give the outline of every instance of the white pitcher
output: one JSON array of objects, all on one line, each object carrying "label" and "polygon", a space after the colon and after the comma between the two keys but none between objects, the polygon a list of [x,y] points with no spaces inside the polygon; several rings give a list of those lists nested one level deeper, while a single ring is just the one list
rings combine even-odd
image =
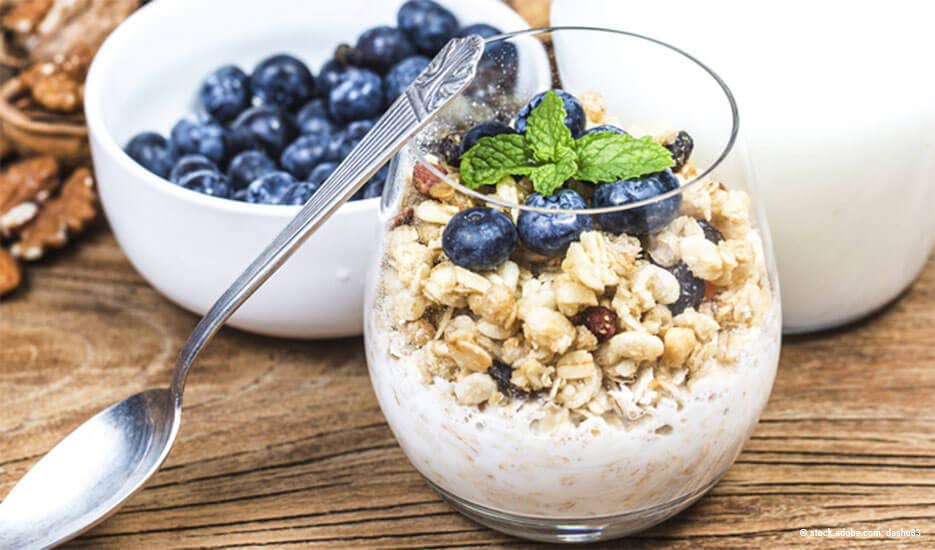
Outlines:
[{"label": "white pitcher", "polygon": [[930,32],[935,5],[919,1],[859,2],[785,0],[780,2],[670,0],[663,2],[624,0],[552,0],[552,24],[612,27],[652,36],[687,50],[720,73],[739,99],[742,127],[749,143],[773,233],[779,265],[786,333],[809,332],[837,326],[870,314],[890,302],[911,284],[926,262],[935,240],[935,73],[931,68],[931,55],[935,50],[935,33]]}]

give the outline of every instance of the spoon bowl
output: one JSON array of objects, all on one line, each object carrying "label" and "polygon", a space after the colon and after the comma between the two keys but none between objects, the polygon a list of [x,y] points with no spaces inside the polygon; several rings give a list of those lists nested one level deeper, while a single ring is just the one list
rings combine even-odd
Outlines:
[{"label": "spoon bowl", "polygon": [[74,525],[83,525],[85,530],[100,522],[116,510],[128,497],[137,492],[165,460],[178,431],[181,412],[168,389],[153,389],[138,393],[100,412],[73,431],[38,462],[18,483],[0,505],[0,548],[50,547],[75,536]]}]

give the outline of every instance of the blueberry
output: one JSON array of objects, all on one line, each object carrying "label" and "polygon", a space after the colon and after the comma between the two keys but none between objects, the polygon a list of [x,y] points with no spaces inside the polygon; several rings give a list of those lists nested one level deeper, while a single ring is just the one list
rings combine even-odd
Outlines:
[{"label": "blueberry", "polygon": [[458,212],[448,223],[442,235],[442,248],[449,259],[455,264],[465,268],[477,271],[495,268],[508,259],[516,247],[518,239],[517,232],[510,217],[500,211],[487,207],[474,207]]},{"label": "blueberry", "polygon": [[321,185],[308,182],[301,182],[294,185],[284,196],[280,204],[291,205],[304,205],[318,189]]},{"label": "blueberry", "polygon": [[155,174],[164,178],[168,176],[174,164],[175,154],[169,141],[159,134],[152,132],[143,132],[133,137],[125,148],[125,152],[134,160],[148,170]]},{"label": "blueberry", "polygon": [[706,284],[704,280],[696,277],[685,263],[681,261],[668,270],[675,276],[679,283],[680,287],[680,295],[676,302],[668,305],[669,308],[673,315],[678,315],[690,307],[697,309],[700,305],[704,298],[706,293]]},{"label": "blueberry", "polygon": [[225,128],[216,122],[197,122],[182,118],[171,130],[171,139],[172,145],[177,154],[181,155],[192,154],[199,154],[206,157],[216,164],[220,164],[224,161],[226,149],[225,142]]},{"label": "blueberry", "polygon": [[403,32],[398,29],[387,26],[379,26],[368,30],[361,34],[356,45],[360,58],[360,63],[365,67],[382,74],[389,70],[393,65],[415,53],[415,49]]},{"label": "blueberry", "polygon": [[287,54],[277,54],[262,61],[256,66],[251,78],[251,87],[254,97],[258,98],[263,104],[285,109],[292,109],[300,105],[314,96],[316,89],[315,81],[311,73],[304,63],[294,57]]},{"label": "blueberry", "polygon": [[456,17],[448,10],[431,0],[409,0],[400,7],[397,16],[397,23],[400,30],[405,33],[421,53],[433,56],[456,34],[459,28],[459,23]]},{"label": "blueberry", "polygon": [[684,131],[679,131],[673,141],[665,145],[672,155],[675,164],[671,169],[675,172],[680,171],[690,157],[693,150],[693,140],[689,134]]},{"label": "blueberry", "polygon": [[231,198],[238,201],[245,202],[246,200],[246,196],[247,192],[246,188],[244,188],[233,192]]},{"label": "blueberry", "polygon": [[373,126],[373,121],[369,120],[361,120],[350,123],[343,131],[338,134],[333,136],[328,146],[328,152],[326,156],[326,160],[337,162],[343,160]]},{"label": "blueberry", "polygon": [[261,147],[273,158],[278,158],[284,148],[295,139],[298,134],[298,128],[290,115],[274,108],[259,106],[248,109],[238,116],[232,126],[231,130],[244,132],[252,136],[257,145]]},{"label": "blueberry", "polygon": [[407,86],[414,81],[417,76],[425,69],[429,62],[428,58],[421,56],[413,56],[407,58],[393,66],[387,74],[384,80],[384,87],[385,103],[388,105],[401,95]]},{"label": "blueberry", "polygon": [[493,137],[499,135],[516,133],[514,129],[507,125],[496,121],[489,121],[477,125],[465,132],[461,139],[460,150],[462,155],[469,151],[482,137]]},{"label": "blueberry", "polygon": [[[583,108],[578,100],[573,96],[563,90],[555,89],[553,91],[562,99],[566,114],[564,121],[566,126],[570,129],[573,136],[577,138],[584,131],[586,120]],[[533,109],[541,103],[547,92],[543,92],[533,97],[516,115],[515,126],[516,131],[520,133],[525,133],[527,120]]]},{"label": "blueberry", "polygon": [[281,204],[289,191],[296,185],[297,181],[292,175],[286,172],[278,171],[274,171],[264,175],[254,181],[247,186],[246,200],[250,203],[273,204]]},{"label": "blueberry", "polygon": [[316,81],[319,91],[327,98],[332,89],[339,84],[343,76],[350,68],[347,64],[336,59],[331,59],[323,65]]},{"label": "blueberry", "polygon": [[615,134],[622,135],[629,135],[626,131],[616,126],[612,125],[608,125],[607,124],[594,127],[585,131],[582,135],[586,135],[607,132],[611,132]]},{"label": "blueberry", "polygon": [[331,162],[324,162],[315,167],[308,177],[308,182],[316,186],[316,189],[332,174],[337,166],[337,163]]},{"label": "blueberry", "polygon": [[325,158],[329,143],[328,136],[317,134],[300,136],[284,150],[280,158],[280,166],[299,180],[305,179],[318,164]]},{"label": "blueberry", "polygon": [[438,154],[450,165],[456,167],[460,167],[461,153],[461,136],[457,133],[453,132],[446,135],[440,140],[438,147]]},{"label": "blueberry", "polygon": [[371,179],[352,196],[350,200],[360,200],[374,198],[378,197],[382,194],[388,171],[388,165],[384,165]]},{"label": "blueberry", "polygon": [[[592,228],[591,216],[584,214],[549,214],[522,210],[517,221],[517,228],[520,239],[526,248],[536,253],[556,258],[564,254],[572,242],[576,241],[581,233]],[[587,202],[577,193],[570,189],[563,189],[551,196],[547,197],[535,192],[524,203],[529,206],[566,210],[573,209],[584,209],[588,207]]]},{"label": "blueberry", "polygon": [[700,220],[696,220],[697,224],[702,228],[705,238],[710,241],[716,244],[724,240],[722,233],[711,224],[704,220],[698,219]]},{"label": "blueberry", "polygon": [[228,65],[219,68],[208,76],[203,83],[200,90],[200,99],[205,110],[216,120],[223,122],[229,122],[250,105],[250,87],[249,78],[239,67]]},{"label": "blueberry", "polygon": [[180,182],[181,187],[207,195],[222,198],[228,198],[231,194],[231,188],[226,177],[215,170],[200,170],[187,174]]},{"label": "blueberry", "polygon": [[233,188],[237,190],[245,189],[249,184],[267,173],[275,171],[277,167],[276,163],[262,151],[252,150],[240,153],[232,159],[228,166],[227,175]]},{"label": "blueberry", "polygon": [[327,105],[323,99],[316,99],[309,102],[300,109],[296,116],[296,121],[302,134],[323,134],[329,136],[333,133],[335,129],[329,118]]},{"label": "blueberry", "polygon": [[[618,234],[625,233],[636,235],[643,235],[656,232],[672,221],[677,215],[682,199],[680,193],[667,199],[628,210],[597,215],[598,221],[604,229]],[[592,197],[593,207],[603,207],[618,206],[652,198],[680,187],[678,180],[670,170],[660,172],[633,179],[614,182],[597,186]]]},{"label": "blueberry", "polygon": [[380,114],[383,106],[383,97],[382,82],[380,76],[373,72],[365,69],[356,69],[346,72],[340,83],[332,89],[329,95],[329,109],[333,120],[340,124],[352,121],[372,118]]},{"label": "blueberry", "polygon": [[455,36],[460,37],[466,37],[472,35],[478,35],[485,39],[490,38],[497,35],[502,34],[501,30],[491,25],[484,23],[475,23],[462,28],[457,32]]},{"label": "blueberry", "polygon": [[251,130],[245,127],[230,127],[225,129],[224,141],[225,145],[225,152],[228,159],[233,157],[244,151],[257,149],[261,148],[261,145]]},{"label": "blueberry", "polygon": [[171,171],[169,179],[174,183],[179,184],[185,176],[193,172],[201,170],[206,170],[218,172],[217,166],[206,157],[202,155],[194,154],[183,156],[179,159]]}]

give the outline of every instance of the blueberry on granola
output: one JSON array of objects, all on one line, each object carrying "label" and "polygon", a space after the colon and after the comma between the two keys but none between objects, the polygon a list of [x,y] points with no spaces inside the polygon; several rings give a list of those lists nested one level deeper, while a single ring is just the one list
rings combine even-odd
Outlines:
[{"label": "blueberry on granola", "polygon": [[263,148],[267,154],[274,158],[278,158],[286,146],[294,140],[298,133],[298,129],[291,115],[280,110],[265,106],[259,106],[248,109],[239,115],[233,124],[231,129],[247,133],[252,136],[258,146]]},{"label": "blueberry on granola", "polygon": [[173,148],[178,155],[197,154],[203,155],[216,164],[221,164],[225,159],[226,150],[225,143],[225,128],[216,122],[198,122],[182,118],[171,130],[171,140]]},{"label": "blueberry on granola", "polygon": [[289,173],[280,171],[277,171],[268,173],[251,183],[247,188],[246,200],[250,203],[271,204],[281,204],[287,194],[297,182],[295,178]]},{"label": "blueberry on granola", "polygon": [[515,130],[507,125],[497,121],[488,121],[477,125],[465,132],[461,139],[460,152],[462,156],[476,144],[478,140],[484,137],[491,137],[504,134],[516,134]]},{"label": "blueberry on granola", "polygon": [[360,57],[360,63],[365,67],[382,74],[389,70],[392,66],[415,53],[415,49],[403,32],[396,28],[385,26],[377,26],[366,31],[359,36],[356,46]]},{"label": "blueberry on granola", "polygon": [[246,188],[250,183],[264,175],[277,169],[276,163],[262,151],[256,150],[251,150],[240,153],[232,159],[228,166],[227,175],[232,186],[236,190],[240,190]]},{"label": "blueberry on granola", "polygon": [[329,141],[328,136],[319,134],[301,135],[285,149],[280,158],[280,166],[299,180],[304,180],[319,163],[323,161],[327,153]]},{"label": "blueberry on granola", "polygon": [[493,269],[507,260],[517,246],[518,236],[512,221],[506,214],[488,207],[473,207],[459,212],[451,218],[444,230],[442,238],[442,248],[449,259],[455,264],[470,270],[479,271]]},{"label": "blueberry on granola", "polygon": [[[592,228],[592,218],[586,214],[549,214],[524,210],[519,213],[517,224],[517,231],[524,246],[531,251],[550,257],[557,257],[563,255],[571,243],[578,239],[581,233]],[[560,210],[589,208],[586,202],[577,192],[570,189],[562,189],[555,194],[547,197],[535,192],[526,200],[525,205]]]},{"label": "blueberry on granola", "polygon": [[362,69],[352,69],[343,75],[341,82],[329,92],[329,111],[333,120],[340,124],[358,120],[373,118],[381,113],[384,101],[381,77],[370,70]]},{"label": "blueberry on granola", "polygon": [[[566,115],[564,122],[571,132],[573,137],[577,137],[581,135],[584,130],[586,122],[586,117],[582,105],[574,96],[560,89],[551,90],[562,100]],[[542,92],[533,97],[527,104],[520,109],[516,116],[514,126],[517,132],[521,133],[525,133],[527,124],[527,119],[535,108],[540,105],[548,92]]]},{"label": "blueberry on granola", "polygon": [[203,107],[216,121],[227,122],[234,119],[237,115],[249,106],[251,97],[249,78],[240,68],[232,65],[227,65],[221,67],[210,74],[202,84],[199,95]]},{"label": "blueberry on granola", "polygon": [[313,97],[316,91],[315,81],[311,73],[302,61],[288,54],[278,54],[261,61],[255,68],[251,78],[251,89],[255,97],[259,99],[262,104],[283,109],[292,109]]},{"label": "blueberry on granola", "polygon": [[704,280],[695,276],[692,272],[688,265],[680,260],[676,265],[668,269],[675,276],[679,283],[680,287],[680,295],[676,302],[668,305],[669,308],[673,315],[677,315],[689,308],[698,308],[704,299],[706,290],[706,284]]},{"label": "blueberry on granola", "polygon": [[596,126],[585,131],[582,135],[595,134],[605,132],[610,132],[619,135],[629,135],[626,131],[616,126],[607,124]]},{"label": "blueberry on granola", "polygon": [[[609,213],[597,214],[597,220],[605,230],[618,234],[626,233],[634,235],[644,235],[657,232],[675,218],[681,205],[682,198],[679,193],[669,198],[635,208]],[[652,198],[679,188],[679,181],[669,169],[664,171],[640,177],[597,186],[592,197],[593,207],[607,207],[620,206]]]},{"label": "blueberry on granola", "polygon": [[679,172],[684,166],[690,157],[693,150],[693,140],[687,132],[680,130],[673,140],[664,146],[671,152],[675,165],[670,169],[675,172]]},{"label": "blueberry on granola", "polygon": [[206,157],[198,154],[192,154],[181,157],[171,171],[169,179],[174,183],[179,184],[184,177],[191,173],[201,170],[206,170],[218,172],[217,166]]},{"label": "blueberry on granola", "polygon": [[456,34],[459,28],[459,23],[456,17],[448,10],[432,0],[409,0],[400,7],[397,16],[397,23],[400,30],[405,33],[422,54],[434,55]]},{"label": "blueberry on granola", "polygon": [[144,132],[134,136],[126,146],[125,151],[131,158],[151,172],[162,177],[168,176],[174,164],[175,154],[168,140],[155,132]]}]

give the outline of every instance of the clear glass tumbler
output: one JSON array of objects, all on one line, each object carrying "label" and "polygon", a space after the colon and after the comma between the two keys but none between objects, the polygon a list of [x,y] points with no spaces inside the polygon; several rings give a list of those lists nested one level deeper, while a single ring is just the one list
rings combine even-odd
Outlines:
[{"label": "clear glass tumbler", "polygon": [[[745,152],[739,143],[737,107],[727,87],[713,71],[683,51],[648,37],[605,29],[568,27],[524,31],[489,39],[475,83],[395,159],[383,194],[380,254],[373,259],[366,300],[365,339],[372,384],[388,422],[406,455],[431,486],[461,512],[480,523],[516,536],[551,542],[585,542],[618,537],[650,527],[683,510],[710,489],[732,464],[759,418],[773,385],[781,338],[779,294],[768,230],[758,208]],[[526,130],[528,116],[551,88],[565,90],[562,113],[584,166],[586,134],[626,133],[667,148],[672,168],[623,180],[590,182],[580,169],[548,199],[537,193],[538,176],[506,175],[494,183],[469,189],[461,179],[462,156],[474,146]],[[625,151],[594,162],[623,162]]]}]

